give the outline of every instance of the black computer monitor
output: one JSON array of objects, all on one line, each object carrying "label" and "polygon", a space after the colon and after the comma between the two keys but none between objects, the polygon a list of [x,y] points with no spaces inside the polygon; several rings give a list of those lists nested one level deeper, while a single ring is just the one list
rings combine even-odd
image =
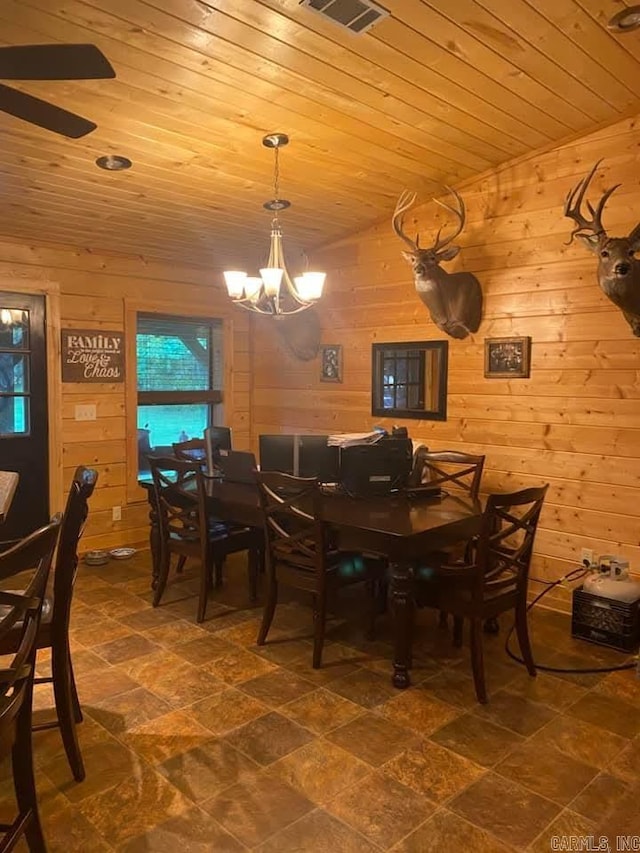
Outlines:
[{"label": "black computer monitor", "polygon": [[317,477],[320,481],[325,483],[338,482],[340,478],[340,451],[339,447],[327,445],[328,435],[296,435],[298,450],[297,454],[298,468],[298,477]]},{"label": "black computer monitor", "polygon": [[259,435],[259,442],[260,468],[263,471],[276,471],[292,475],[294,474],[294,451],[295,435],[286,435],[276,434],[274,435]]},{"label": "black computer monitor", "polygon": [[345,489],[350,493],[363,496],[388,494],[405,488],[409,480],[412,464],[412,447],[410,439],[389,437],[371,445],[359,445],[343,448],[341,456],[341,481]]},{"label": "black computer monitor", "polygon": [[221,449],[228,450],[232,450],[231,429],[225,426],[213,426],[205,428],[205,438],[207,469],[208,474],[213,474],[217,467],[216,463],[219,457],[219,452]]}]

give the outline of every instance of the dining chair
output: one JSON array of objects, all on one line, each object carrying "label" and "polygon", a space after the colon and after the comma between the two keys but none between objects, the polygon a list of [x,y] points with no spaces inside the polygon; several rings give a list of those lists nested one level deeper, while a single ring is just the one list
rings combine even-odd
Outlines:
[{"label": "dining chair", "polygon": [[241,551],[248,551],[249,586],[251,599],[257,598],[257,584],[262,548],[262,531],[236,525],[228,525],[208,514],[205,480],[201,467],[197,462],[180,460],[170,457],[149,457],[154,485],[155,501],[160,537],[159,575],[152,606],[158,606],[167,584],[173,554],[180,558],[194,558],[200,561],[200,586],[197,621],[204,622],[209,593],[213,584],[213,572],[215,568],[215,586],[222,583],[222,569],[225,559],[229,554]]},{"label": "dining chair", "polygon": [[[433,487],[445,487],[450,494],[469,498],[473,500],[478,499],[485,459],[485,455],[474,455],[456,451],[429,451],[427,447],[420,446],[414,455],[414,463],[411,477],[412,485],[426,484]],[[457,548],[426,555],[424,562],[430,568],[459,557],[470,562],[472,542],[468,542]],[[454,639],[456,644],[461,636],[463,621],[454,619]],[[439,623],[442,628],[447,627],[448,619],[446,612],[441,611],[439,615]]]},{"label": "dining chair", "polygon": [[339,551],[332,543],[328,525],[322,520],[321,492],[317,478],[301,478],[278,472],[259,472],[257,476],[264,521],[264,534],[266,550],[267,591],[263,617],[257,640],[258,645],[265,645],[277,606],[279,585],[283,585],[311,593],[313,597],[314,638],[312,664],[315,669],[320,668],[325,635],[325,626],[328,595],[338,586],[366,581],[370,595],[369,623],[368,630],[372,631],[378,604],[375,594],[375,585],[385,579],[386,561],[381,558]]},{"label": "dining chair", "polygon": [[[0,584],[4,587],[0,592],[0,643],[9,634],[18,633],[19,641],[10,661],[0,666],[0,760],[11,756],[12,775],[18,812],[10,824],[0,824],[0,850],[13,850],[23,835],[31,853],[47,853],[39,815],[33,765],[32,728],[32,703],[37,637],[49,571],[60,527],[58,518],[0,554]],[[20,592],[7,590],[6,586],[21,586],[29,572],[28,584]]]},{"label": "dining chair", "polygon": [[[206,463],[206,443],[204,439],[195,438],[180,442],[172,443],[172,449],[176,458],[185,461],[196,461],[200,463]],[[176,571],[178,574],[182,573],[186,560],[186,556],[181,556],[178,561]]]},{"label": "dining chair", "polygon": [[414,485],[425,484],[435,487],[440,486],[445,488],[451,495],[463,494],[473,499],[477,499],[479,492],[485,459],[485,455],[474,455],[457,451],[430,451],[425,447],[420,446],[414,456],[412,476]]},{"label": "dining chair", "polygon": [[436,576],[427,583],[418,584],[418,594],[426,592],[425,602],[470,623],[471,635],[471,661],[476,694],[479,702],[487,703],[483,656],[483,621],[508,611],[513,611],[515,616],[515,628],[521,652],[529,674],[534,677],[536,673],[528,631],[527,616],[527,592],[529,569],[535,535],[548,485],[505,494],[489,494],[483,516],[481,531],[474,545],[472,562],[463,564],[444,565],[437,569]]},{"label": "dining chair", "polygon": [[[59,543],[54,565],[53,578],[45,598],[36,643],[37,649],[51,649],[51,676],[35,677],[35,684],[48,683],[53,684],[56,720],[40,723],[33,727],[35,731],[59,727],[65,751],[75,780],[79,782],[85,778],[85,771],[76,731],[76,724],[83,720],[76,687],[72,663],[69,636],[69,627],[73,592],[78,563],[78,546],[88,514],[88,502],[95,488],[98,477],[96,469],[79,466],[74,474],[61,524]],[[16,628],[0,641],[0,655],[16,650],[20,631]]]}]

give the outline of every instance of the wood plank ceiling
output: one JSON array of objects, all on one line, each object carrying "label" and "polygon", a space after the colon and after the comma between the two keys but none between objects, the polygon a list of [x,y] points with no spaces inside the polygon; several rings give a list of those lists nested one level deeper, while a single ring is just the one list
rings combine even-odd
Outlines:
[{"label": "wood plank ceiling", "polygon": [[[0,236],[138,254],[221,268],[262,261],[267,250],[269,218],[261,203],[273,196],[273,152],[261,147],[264,133],[286,131],[292,142],[281,154],[281,194],[294,205],[281,216],[288,250],[309,250],[390,214],[402,187],[413,187],[426,199],[440,182],[457,183],[511,158],[640,112],[640,32],[612,36],[605,23],[623,3],[587,0],[382,0],[390,15],[366,34],[356,37],[291,0],[1,0],[0,37],[3,44],[90,42],[99,46],[117,71],[115,80],[17,83],[16,87],[95,121],[99,128],[84,139],[70,140],[0,113]],[[125,173],[101,172],[93,161],[104,153],[126,155],[135,165]]]}]

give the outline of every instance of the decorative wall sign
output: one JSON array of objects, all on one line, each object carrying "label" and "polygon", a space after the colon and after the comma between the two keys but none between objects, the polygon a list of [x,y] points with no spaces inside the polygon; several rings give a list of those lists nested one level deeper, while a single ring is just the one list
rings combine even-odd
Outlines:
[{"label": "decorative wall sign", "polygon": [[531,337],[511,337],[509,338],[501,338],[485,339],[485,365],[484,376],[490,378],[525,378],[530,376],[530,355]]},{"label": "decorative wall sign", "polygon": [[124,333],[100,330],[63,329],[61,333],[62,341],[62,381],[81,383],[111,383],[124,381]]},{"label": "decorative wall sign", "polygon": [[320,381],[331,382],[342,382],[342,345],[326,345],[320,347],[321,369]]}]

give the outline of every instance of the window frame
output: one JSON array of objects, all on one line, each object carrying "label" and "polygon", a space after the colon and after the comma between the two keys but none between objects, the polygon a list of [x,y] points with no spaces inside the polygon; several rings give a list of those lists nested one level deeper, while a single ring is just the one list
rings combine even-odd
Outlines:
[{"label": "window frame", "polygon": [[[372,379],[371,396],[371,414],[380,417],[434,420],[443,421],[447,420],[447,384],[448,362],[448,341],[408,341],[406,342],[384,342],[372,344],[372,354],[371,375]],[[419,393],[421,408],[400,407],[396,405],[388,408],[384,407],[385,376],[384,370],[385,354],[394,351],[416,350],[420,352],[419,365],[419,383],[422,383],[422,393]],[[439,352],[439,366],[436,409],[427,409],[427,395],[423,393],[426,386],[426,354],[430,351]],[[407,388],[419,384],[407,381],[402,384]],[[403,357],[393,356],[397,364]],[[408,358],[405,358],[408,378]],[[398,402],[394,393],[394,403]]]},{"label": "window frame", "polygon": [[[199,304],[186,306],[172,302],[125,300],[126,380],[125,402],[126,420],[126,487],[128,504],[147,504],[148,494],[138,483],[138,462],[137,421],[138,405],[170,403],[205,403],[221,405],[221,421],[225,421],[233,408],[233,320],[221,312],[213,313],[210,307],[203,307]],[[216,390],[202,391],[138,392],[137,355],[137,319],[139,314],[173,317],[202,323],[221,322],[223,363],[222,380],[222,391]],[[139,399],[141,395],[153,394],[153,401]],[[162,400],[158,400],[157,394],[165,395]],[[141,520],[141,527],[147,524],[146,520]],[[203,394],[211,399],[203,400]]]},{"label": "window frame", "polygon": [[[29,316],[27,322],[29,333],[27,344],[23,343],[19,346],[4,346],[0,341],[0,356],[21,356],[23,360],[23,381],[24,387],[22,391],[0,391],[0,400],[23,400],[25,408],[24,415],[26,429],[21,432],[3,432],[0,426],[0,438],[6,438],[15,439],[32,437],[32,413],[31,409],[32,397],[31,378],[33,345],[30,328],[31,324],[31,317]],[[10,308],[7,310],[19,310],[30,315],[29,309],[22,309]]]}]

